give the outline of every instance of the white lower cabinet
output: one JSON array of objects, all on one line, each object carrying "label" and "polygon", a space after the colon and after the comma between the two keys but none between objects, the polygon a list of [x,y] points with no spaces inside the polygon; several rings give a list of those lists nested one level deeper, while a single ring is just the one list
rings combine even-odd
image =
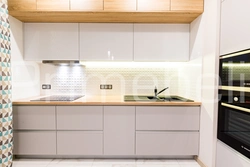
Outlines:
[{"label": "white lower cabinet", "polygon": [[104,106],[104,155],[135,155],[135,107],[133,106]]},{"label": "white lower cabinet", "polygon": [[168,156],[171,155],[171,156],[175,156],[198,155],[199,145],[199,132],[152,132],[154,131],[144,132],[145,131],[139,132],[137,130],[136,135],[136,155]]},{"label": "white lower cabinet", "polygon": [[103,153],[103,132],[101,131],[92,132],[90,131],[58,131],[57,134],[57,154],[60,155],[102,155]]},{"label": "white lower cabinet", "polygon": [[14,154],[17,155],[56,155],[56,132],[54,131],[14,131]]}]

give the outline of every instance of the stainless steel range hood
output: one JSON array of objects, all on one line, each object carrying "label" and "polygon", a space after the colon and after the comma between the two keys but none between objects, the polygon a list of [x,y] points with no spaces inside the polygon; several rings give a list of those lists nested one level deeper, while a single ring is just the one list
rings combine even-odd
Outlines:
[{"label": "stainless steel range hood", "polygon": [[81,65],[79,60],[43,60],[42,63],[47,64],[52,64],[58,66],[65,65],[66,66],[70,66]]}]

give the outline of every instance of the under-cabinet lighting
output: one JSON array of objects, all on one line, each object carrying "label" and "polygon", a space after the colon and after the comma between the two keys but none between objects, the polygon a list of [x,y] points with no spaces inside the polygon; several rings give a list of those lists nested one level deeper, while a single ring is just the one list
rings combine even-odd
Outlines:
[{"label": "under-cabinet lighting", "polygon": [[222,66],[225,67],[250,67],[250,63],[223,63]]},{"label": "under-cabinet lighting", "polygon": [[164,68],[175,67],[179,67],[185,65],[186,62],[85,62],[81,61],[80,64],[84,65],[87,68]]}]

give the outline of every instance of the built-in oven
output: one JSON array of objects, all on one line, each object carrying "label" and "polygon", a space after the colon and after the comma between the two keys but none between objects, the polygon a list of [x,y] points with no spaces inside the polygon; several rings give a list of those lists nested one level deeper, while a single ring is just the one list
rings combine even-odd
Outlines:
[{"label": "built-in oven", "polygon": [[220,90],[219,92],[221,96],[221,99],[219,103],[218,124],[218,139],[230,146],[247,157],[250,158],[250,92],[244,92],[225,90]]},{"label": "built-in oven", "polygon": [[246,50],[245,50],[228,54],[220,56],[220,68],[219,72],[220,78],[221,79],[220,84],[223,89],[228,89],[228,87],[236,87],[233,89],[236,89],[240,87],[243,88],[250,90],[250,49]]}]

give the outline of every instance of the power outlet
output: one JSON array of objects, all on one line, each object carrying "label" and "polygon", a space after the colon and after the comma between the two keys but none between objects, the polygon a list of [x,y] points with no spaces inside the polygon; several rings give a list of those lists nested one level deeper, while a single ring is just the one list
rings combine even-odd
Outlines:
[{"label": "power outlet", "polygon": [[42,84],[42,89],[51,89],[51,85],[49,84]]},{"label": "power outlet", "polygon": [[100,89],[112,89],[112,85],[110,84],[101,84],[100,87]]}]

